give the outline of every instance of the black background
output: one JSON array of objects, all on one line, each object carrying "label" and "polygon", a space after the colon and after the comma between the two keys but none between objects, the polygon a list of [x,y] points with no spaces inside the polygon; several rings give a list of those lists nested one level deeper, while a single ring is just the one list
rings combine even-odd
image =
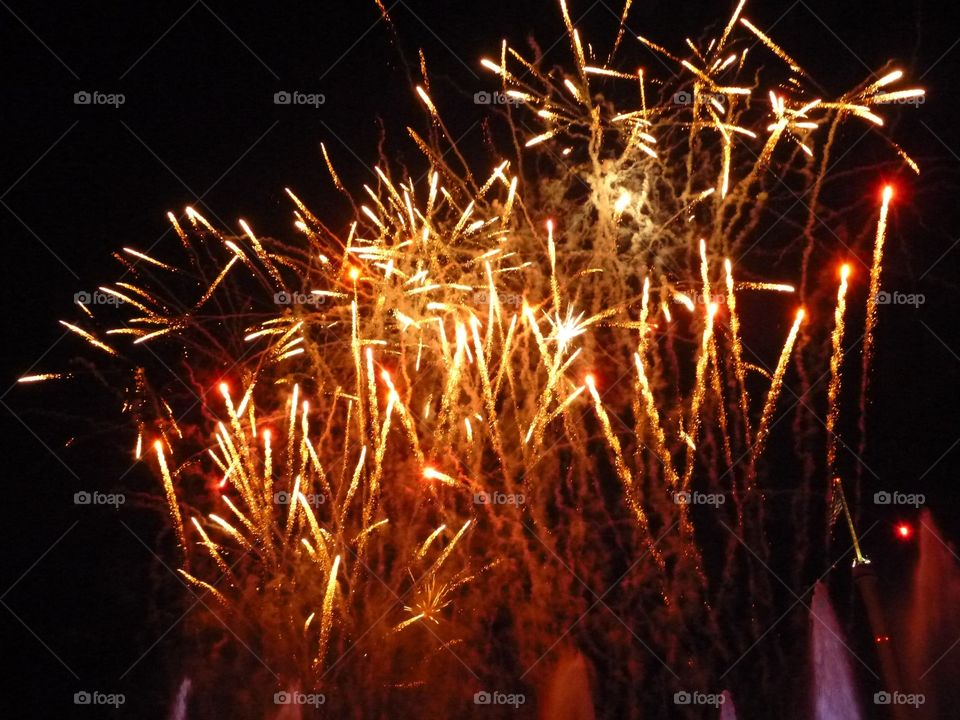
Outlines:
[{"label": "black background", "polygon": [[[38,3],[0,2],[2,161],[0,168],[3,293],[2,405],[0,630],[6,663],[4,705],[16,709],[6,717],[81,717],[71,695],[81,689],[126,693],[126,717],[164,716],[178,678],[176,621],[184,609],[177,582],[151,553],[170,558],[161,515],[132,507],[154,481],[142,467],[129,467],[132,434],[117,420],[117,399],[90,386],[13,386],[22,373],[62,369],[80,341],[63,335],[57,319],[74,317],[72,294],[107,283],[116,272],[109,254],[122,244],[144,249],[176,241],[164,216],[190,203],[233,228],[241,216],[262,234],[290,235],[291,212],[282,188],[290,186],[322,217],[344,218],[343,202],[333,194],[318,148],[325,142],[349,188],[371,181],[382,121],[392,158],[409,161],[415,154],[403,130],[405,123],[422,124],[422,114],[395,40],[373,2],[261,3]],[[947,540],[957,536],[960,421],[960,333],[956,279],[960,254],[960,211],[957,200],[960,141],[956,80],[960,59],[958,11],[942,2],[767,0],[747,7],[747,15],[781,42],[831,92],[851,87],[892,58],[929,90],[925,105],[891,111],[893,136],[925,167],[923,176],[899,180],[883,285],[926,295],[922,308],[890,308],[881,314],[865,477],[868,491],[882,487],[925,493]],[[555,2],[443,2],[403,0],[389,6],[408,58],[424,47],[433,78],[433,97],[475,158],[483,158],[476,91],[495,87],[477,60],[496,53],[502,36],[519,47],[532,32],[542,48],[566,46]],[[635,4],[628,28],[673,48],[729,15],[732,3],[646,0]],[[584,34],[605,43],[614,34],[620,9],[611,2],[572,1],[572,12]],[[128,492],[133,500],[118,512],[74,506],[73,492],[94,488]],[[911,548],[889,542],[894,514],[881,514],[885,529],[866,543],[892,566],[905,565]],[[326,101],[319,109],[274,105],[273,94],[281,90],[323,93]],[[82,90],[125,94],[121,108],[74,105],[73,94]],[[656,72],[658,62],[627,35],[625,52]],[[876,193],[878,178],[851,175],[851,192]]]}]

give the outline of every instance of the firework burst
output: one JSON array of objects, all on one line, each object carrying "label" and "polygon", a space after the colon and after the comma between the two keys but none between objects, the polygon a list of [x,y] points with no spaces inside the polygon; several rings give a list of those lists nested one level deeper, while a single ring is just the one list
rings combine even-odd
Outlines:
[{"label": "firework burst", "polygon": [[[138,456],[151,446],[183,562],[182,576],[251,630],[244,638],[284,687],[322,688],[341,717],[365,717],[402,689],[437,716],[462,713],[464,695],[422,692],[435,680],[492,677],[503,687],[538,682],[542,659],[564,638],[616,670],[600,680],[620,716],[638,716],[644,685],[668,691],[679,668],[709,685],[713,660],[733,659],[761,637],[762,613],[775,614],[769,586],[736,560],[738,536],[725,536],[721,572],[712,567],[699,536],[728,523],[754,541],[763,542],[763,461],[802,322],[820,322],[790,304],[794,286],[733,264],[752,244],[770,198],[763,183],[829,149],[838,123],[884,124],[875,106],[923,91],[890,89],[903,75],[897,70],[833,99],[819,96],[800,64],[743,15],[742,1],[720,36],[677,53],[639,37],[678,72],[673,80],[619,67],[612,58],[628,41],[622,28],[607,59],[582,40],[561,0],[573,60],[570,69],[552,68],[503,44],[498,58],[480,60],[512,101],[503,112],[516,152],[502,156],[482,178],[466,166],[447,129],[425,65],[416,92],[431,119],[428,132],[409,131],[429,167],[421,181],[379,165],[375,183],[350,196],[325,146],[322,152],[335,188],[355,202],[355,219],[343,233],[332,230],[289,189],[296,240],[275,240],[239,220],[238,232],[216,227],[193,208],[169,217],[181,247],[145,251],[123,248],[124,280],[101,289],[122,301],[115,312],[64,325],[126,374]],[[740,314],[744,294],[767,293],[783,351],[770,369],[748,360],[750,342],[770,330],[751,327]],[[618,617],[648,618],[641,632],[659,661],[637,655],[618,628],[590,619],[568,636],[598,594],[617,579],[617,591],[603,603]],[[847,274],[838,294],[831,358],[829,466],[834,464]],[[864,378],[871,351],[889,195],[884,196],[871,276]],[[700,521],[690,494],[707,490],[732,498],[729,515]],[[746,631],[735,639],[719,630],[720,620],[744,616]],[[185,377],[205,403],[200,414],[178,388]],[[753,66],[746,50],[757,40],[772,54]],[[62,378],[52,373],[21,378],[24,383]],[[808,183],[822,185],[826,162]],[[746,593],[751,610],[733,608]]]}]

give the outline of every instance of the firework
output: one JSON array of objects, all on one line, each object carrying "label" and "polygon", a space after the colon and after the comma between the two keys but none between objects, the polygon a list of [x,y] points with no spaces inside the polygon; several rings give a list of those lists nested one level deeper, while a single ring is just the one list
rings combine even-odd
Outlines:
[{"label": "firework", "polygon": [[765,447],[777,401],[780,395],[783,384],[784,375],[802,322],[805,316],[805,312],[802,308],[797,311],[795,320],[788,335],[772,378],[771,384],[761,414],[754,445],[754,460],[760,455]]},{"label": "firework", "polygon": [[[679,498],[710,485],[735,497],[740,525],[744,499],[766,481],[758,469],[770,435],[805,311],[797,311],[772,373],[745,359],[752,329],[737,300],[744,290],[789,297],[795,286],[738,266],[728,259],[747,247],[769,196],[759,192],[768,168],[781,173],[815,150],[821,129],[847,118],[883,124],[871,107],[921,90],[883,90],[902,76],[896,72],[832,100],[813,94],[798,63],[737,9],[720,37],[693,48],[688,59],[640,37],[680,74],[672,82],[614,66],[622,28],[606,61],[582,41],[562,1],[573,70],[551,69],[503,44],[498,60],[480,60],[520,107],[505,107],[517,156],[496,157],[492,172],[476,176],[451,140],[427,73],[413,91],[427,109],[429,135],[409,130],[428,167],[422,182],[379,166],[347,231],[332,231],[290,190],[296,241],[275,240],[240,220],[241,236],[216,227],[193,208],[169,217],[181,247],[147,252],[125,248],[133,278],[101,289],[124,302],[110,314],[65,326],[128,373],[137,450],[152,442],[173,528],[186,556],[184,578],[255,628],[266,663],[295,685],[353,692],[350,717],[383,700],[385,688],[420,687],[448,669],[449,651],[464,665],[489,663],[480,640],[506,614],[516,629],[511,650],[520,665],[533,668],[580,616],[571,578],[547,568],[551,559],[598,579],[612,574],[595,553],[596,527],[609,526],[614,550],[633,563],[615,612],[648,605],[672,620],[715,582],[701,565],[694,514]],[[170,387],[168,357],[187,348],[200,396],[217,386],[219,402],[199,416]],[[833,467],[847,273],[837,296],[831,367],[828,467]],[[889,192],[885,193],[874,253],[863,363],[870,363]],[[763,73],[747,64],[747,49],[758,38],[791,81],[761,86]],[[679,663],[681,648],[650,628],[668,664]],[[348,192],[325,145],[321,148],[335,189]],[[546,167],[535,179],[521,169],[531,154]],[[361,654],[350,651],[369,632],[376,641]],[[761,380],[767,387],[760,408],[750,398]],[[725,473],[710,454],[721,437]],[[460,707],[437,698],[438,717]],[[500,592],[507,584],[525,594],[521,602]],[[61,376],[46,372],[20,378],[31,383]],[[717,642],[715,652],[736,657],[738,648]],[[698,605],[716,629],[717,608]],[[618,645],[614,664],[635,664]],[[743,651],[761,636],[758,630],[741,638]],[[791,309],[770,302],[768,312],[786,316]],[[356,679],[378,674],[362,692]],[[616,493],[598,478],[616,477]]]},{"label": "firework", "polygon": [[880,290],[880,278],[882,270],[883,254],[886,233],[887,219],[890,202],[893,196],[893,188],[885,185],[882,195],[882,201],[879,217],[877,224],[870,275],[870,283],[867,304],[862,360],[862,396],[866,395],[866,387],[869,377],[869,371],[873,353],[875,327],[877,322],[877,307]]},{"label": "firework", "polygon": [[837,294],[837,300],[834,318],[834,329],[831,336],[830,379],[828,390],[828,411],[826,424],[827,438],[827,468],[831,473],[835,470],[837,443],[836,429],[839,413],[838,403],[841,386],[841,376],[843,352],[843,340],[845,327],[846,297],[850,272],[850,264],[843,264],[840,270],[840,276],[841,280]]}]

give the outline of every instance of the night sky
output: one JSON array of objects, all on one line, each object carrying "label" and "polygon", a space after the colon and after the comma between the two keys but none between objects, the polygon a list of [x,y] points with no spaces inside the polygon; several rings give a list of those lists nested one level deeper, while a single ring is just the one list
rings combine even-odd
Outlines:
[{"label": "night sky", "polygon": [[[146,467],[129,465],[132,435],[119,413],[118,397],[95,383],[14,386],[18,375],[62,369],[83,349],[56,321],[74,318],[73,295],[110,282],[118,267],[109,254],[124,244],[143,249],[177,241],[164,216],[189,204],[233,228],[242,216],[263,234],[290,235],[291,208],[282,189],[289,186],[318,214],[338,226],[350,210],[333,191],[318,147],[325,142],[348,188],[370,182],[382,133],[392,159],[414,163],[417,155],[403,127],[423,122],[422,108],[411,88],[418,47],[425,51],[435,99],[470,157],[485,164],[481,117],[472,94],[496,86],[478,66],[480,56],[497,54],[501,37],[520,47],[532,33],[541,47],[566,51],[560,15],[553,0],[500,2],[385,0],[399,32],[399,45],[372,1],[241,4],[210,1],[158,3],[37,3],[0,1],[0,45],[3,49],[0,190],[4,314],[0,397],[2,421],[0,627],[6,667],[3,717],[106,717],[73,705],[73,692],[93,688],[126,693],[127,705],[109,717],[164,718],[178,678],[176,623],[185,610],[178,582],[159,561],[171,544],[150,495],[160,489]],[[947,541],[960,540],[960,477],[960,322],[960,129],[956,79],[960,74],[960,9],[933,2],[765,0],[748,5],[748,16],[792,53],[829,92],[852,86],[892,59],[928,91],[925,104],[889,112],[889,132],[924,168],[919,178],[900,171],[890,178],[897,186],[883,282],[886,288],[925,295],[922,307],[885,307],[880,316],[864,477],[865,492],[889,488],[924,493]],[[632,12],[628,28],[671,48],[730,15],[733,3],[640,0]],[[572,0],[572,12],[584,34],[604,42],[615,33],[620,9],[613,1]],[[866,543],[868,554],[887,558],[891,576],[901,576],[912,548],[892,540],[896,511],[864,513],[883,522]],[[74,492],[93,489],[128,493],[128,503],[119,510],[75,506]],[[843,192],[874,197],[882,178],[869,170],[848,175]],[[274,94],[285,91],[324,95],[318,107],[274,104]],[[122,106],[75,104],[79,92],[123,95]],[[627,34],[625,54],[657,72],[656,59]],[[891,153],[867,142],[855,156],[865,166],[888,161]],[[857,461],[841,450],[847,468]],[[854,128],[845,143],[859,141]]]}]

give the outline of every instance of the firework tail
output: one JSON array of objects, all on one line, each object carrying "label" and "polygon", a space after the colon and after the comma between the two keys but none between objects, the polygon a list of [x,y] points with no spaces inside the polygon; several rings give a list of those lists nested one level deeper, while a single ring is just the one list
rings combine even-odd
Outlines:
[{"label": "firework tail", "polygon": [[834,329],[831,337],[830,380],[828,391],[828,409],[826,426],[827,458],[826,462],[827,470],[830,476],[834,476],[838,440],[836,433],[837,422],[839,418],[839,406],[838,402],[841,386],[841,377],[843,353],[843,341],[845,325],[846,297],[850,268],[849,264],[844,264],[840,269],[841,280],[837,295],[837,301],[834,319]]},{"label": "firework tail", "polygon": [[[877,322],[877,310],[888,212],[893,193],[893,187],[888,185],[883,188],[881,206],[876,231],[871,268],[869,290],[866,307],[865,329],[863,339],[860,391],[860,410],[858,426],[859,435],[858,456],[861,457],[865,454],[867,441],[867,415],[869,380],[874,343],[874,333]],[[855,478],[854,499],[859,503],[862,472],[861,464],[858,464]]]}]

